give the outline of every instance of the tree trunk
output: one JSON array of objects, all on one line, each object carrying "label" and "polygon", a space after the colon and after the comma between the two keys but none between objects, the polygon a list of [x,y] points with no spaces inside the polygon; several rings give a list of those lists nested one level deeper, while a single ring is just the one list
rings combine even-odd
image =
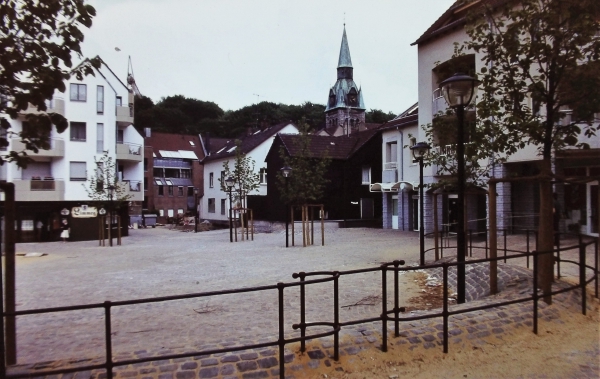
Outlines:
[{"label": "tree trunk", "polygon": [[543,292],[543,300],[548,304],[552,304],[552,299],[550,293],[553,280],[554,253],[552,253],[553,247],[553,202],[551,178],[551,161],[545,158],[542,162],[541,172],[542,178],[539,183],[540,195],[540,203],[538,235],[538,251],[543,253],[548,252],[539,256],[538,279],[538,284]]}]

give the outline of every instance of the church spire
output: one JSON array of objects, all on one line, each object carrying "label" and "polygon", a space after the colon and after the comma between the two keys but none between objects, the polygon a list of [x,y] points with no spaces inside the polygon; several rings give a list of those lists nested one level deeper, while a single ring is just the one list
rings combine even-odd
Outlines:
[{"label": "church spire", "polygon": [[342,38],[338,64],[338,68],[345,67],[352,67],[352,65],[350,53],[346,34],[345,25],[344,23],[343,37]]}]

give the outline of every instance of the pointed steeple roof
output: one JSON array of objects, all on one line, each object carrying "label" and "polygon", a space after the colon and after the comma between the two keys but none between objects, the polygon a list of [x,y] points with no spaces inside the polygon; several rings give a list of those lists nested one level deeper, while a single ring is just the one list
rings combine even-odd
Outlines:
[{"label": "pointed steeple roof", "polygon": [[342,38],[338,64],[338,68],[343,67],[352,67],[352,65],[350,53],[346,34],[345,25],[344,23],[343,37]]}]

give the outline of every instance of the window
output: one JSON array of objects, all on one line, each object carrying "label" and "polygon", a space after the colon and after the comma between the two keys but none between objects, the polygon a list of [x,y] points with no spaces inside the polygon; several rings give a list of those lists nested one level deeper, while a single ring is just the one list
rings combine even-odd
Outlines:
[{"label": "window", "polygon": [[86,166],[86,162],[70,162],[70,180],[73,181],[83,181],[87,180]]},{"label": "window", "polygon": [[86,140],[86,123],[82,122],[71,122],[70,125],[70,140],[73,141],[85,142]]},{"label": "window", "polygon": [[153,169],[153,176],[156,177],[164,177],[164,173],[163,168],[159,168],[155,167]]},{"label": "window", "polygon": [[267,172],[266,168],[261,168],[259,171],[260,180],[260,184],[266,185],[267,183]]},{"label": "window", "polygon": [[225,183],[225,171],[221,171],[220,174],[220,183],[224,185]]},{"label": "window", "polygon": [[122,98],[121,96],[117,96],[116,99],[116,106],[122,106]]},{"label": "window", "polygon": [[182,178],[191,178],[191,170],[187,169],[181,169],[180,176]]},{"label": "window", "polygon": [[174,186],[170,185],[168,187],[168,194],[169,196],[173,196],[173,187]]},{"label": "window", "polygon": [[210,173],[209,174],[209,188],[213,188],[214,186],[214,173],[212,172]]},{"label": "window", "polygon": [[194,187],[188,187],[187,192],[187,196],[189,196],[187,197],[194,196]]},{"label": "window", "polygon": [[162,217],[164,216],[164,209],[159,209],[159,216]]},{"label": "window", "polygon": [[157,186],[158,190],[158,196],[164,196],[164,187],[163,185],[159,185]]},{"label": "window", "polygon": [[[7,139],[7,130],[2,127],[0,127],[0,139]],[[8,146],[4,146],[0,145],[0,151],[7,151]],[[1,119],[4,120],[4,118]]]},{"label": "window", "polygon": [[179,186],[178,189],[178,196],[182,196],[184,195],[184,191],[182,186]]},{"label": "window", "polygon": [[184,210],[181,208],[180,207],[177,211],[177,214],[182,214],[183,215],[184,214]]},{"label": "window", "polygon": [[390,142],[386,143],[386,163],[397,163],[397,141],[392,141],[394,142]]},{"label": "window", "polygon": [[362,169],[362,184],[371,184],[371,168],[367,166],[363,166]]},{"label": "window", "polygon": [[174,210],[172,209],[168,209],[167,212],[168,217],[174,217]]},{"label": "window", "polygon": [[117,129],[116,134],[116,138],[117,144],[123,144],[124,140],[124,131],[119,129]]},{"label": "window", "polygon": [[97,86],[97,113],[99,114],[103,114],[104,110],[104,87],[102,86]]},{"label": "window", "polygon": [[215,198],[209,198],[208,201],[208,213],[215,213]]},{"label": "window", "polygon": [[71,83],[70,86],[70,100],[73,101],[79,101],[84,102],[86,101],[87,93],[87,88],[85,84],[79,84]]},{"label": "window", "polygon": [[221,215],[225,215],[226,213],[226,199],[221,199]]},{"label": "window", "polygon": [[104,126],[102,123],[98,123],[97,126],[97,153],[103,153],[104,151]]}]

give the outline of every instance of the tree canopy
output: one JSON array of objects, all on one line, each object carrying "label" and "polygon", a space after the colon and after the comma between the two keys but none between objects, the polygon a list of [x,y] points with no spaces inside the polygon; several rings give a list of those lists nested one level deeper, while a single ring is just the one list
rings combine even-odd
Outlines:
[{"label": "tree canopy", "polygon": [[[0,26],[0,104],[0,113],[16,120],[30,105],[41,113],[27,113],[28,128],[25,134],[17,135],[24,143],[26,148],[36,152],[41,148],[49,148],[49,136],[54,124],[59,134],[67,128],[67,120],[60,114],[46,112],[48,108],[46,102],[51,99],[55,91],[65,92],[65,80],[74,75],[79,79],[88,74],[94,74],[93,67],[99,68],[100,58],[86,59],[80,64],[73,67],[73,55],[82,59],[80,46],[84,39],[82,29],[91,27],[95,9],[83,0],[30,1],[24,0],[5,0],[0,3],[0,13],[3,22]],[[14,161],[20,166],[25,166],[29,160],[23,152],[11,151],[6,156],[0,156],[0,165],[7,161]],[[15,135],[11,130],[0,136],[0,147],[8,147],[8,139]],[[6,131],[10,128],[9,122],[3,118],[0,127]]]}]

